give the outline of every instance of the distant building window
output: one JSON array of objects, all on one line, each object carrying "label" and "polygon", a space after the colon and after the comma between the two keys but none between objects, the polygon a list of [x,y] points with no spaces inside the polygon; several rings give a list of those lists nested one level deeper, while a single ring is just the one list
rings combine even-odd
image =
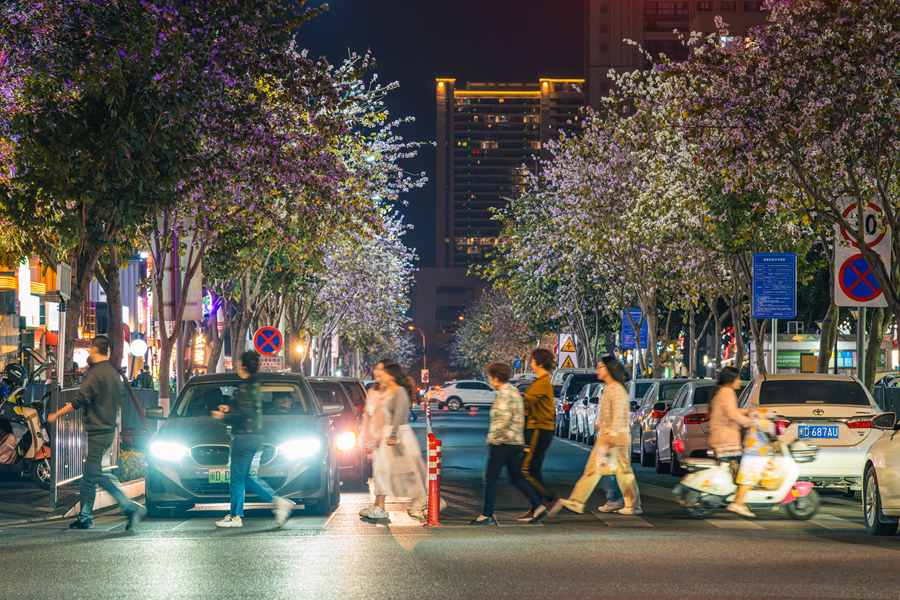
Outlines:
[{"label": "distant building window", "polygon": [[659,1],[649,1],[645,3],[645,14],[659,16],[687,16],[688,12],[689,2]]},{"label": "distant building window", "polygon": [[712,0],[708,1],[698,1],[697,6],[697,12],[710,12],[713,10],[712,5]]},{"label": "distant building window", "polygon": [[744,12],[763,12],[763,2],[759,1],[744,1]]},{"label": "distant building window", "polygon": [[439,295],[464,295],[474,289],[469,287],[455,286],[436,286],[436,293]]},{"label": "distant building window", "polygon": [[723,12],[736,12],[737,8],[737,1],[726,1],[724,0],[720,2],[720,10]]},{"label": "distant building window", "polygon": [[461,306],[438,306],[438,321],[457,321],[459,316],[463,314],[465,307]]},{"label": "distant building window", "polygon": [[601,5],[600,3],[600,13],[603,14],[607,14],[608,12],[608,6],[606,3],[602,3]]},{"label": "distant building window", "polygon": [[498,142],[494,141],[484,141],[481,145],[483,149],[497,149],[498,147]]}]

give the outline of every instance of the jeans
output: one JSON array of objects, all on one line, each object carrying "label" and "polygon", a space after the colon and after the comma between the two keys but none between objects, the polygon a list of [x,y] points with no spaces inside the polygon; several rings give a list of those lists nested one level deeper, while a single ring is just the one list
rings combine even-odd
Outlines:
[{"label": "jeans", "polygon": [[559,496],[553,493],[545,483],[542,476],[542,465],[547,451],[554,436],[554,430],[526,429],[526,441],[531,447],[526,453],[522,468],[522,472],[530,485],[547,501],[555,501]]},{"label": "jeans", "polygon": [[242,518],[246,491],[248,490],[258,496],[265,502],[272,502],[276,497],[274,491],[264,480],[252,478],[249,475],[254,457],[262,442],[262,436],[258,434],[235,434],[233,438],[231,449],[230,482],[231,503],[230,516]]},{"label": "jeans", "polygon": [[483,516],[492,517],[496,499],[499,476],[505,466],[513,483],[528,499],[533,510],[541,505],[541,498],[531,485],[527,482],[522,473],[523,451],[523,445],[514,445],[499,444],[489,446],[487,463],[484,475],[484,503]]},{"label": "jeans", "polygon": [[624,502],[624,498],[614,475],[601,477],[600,484],[606,493],[607,497],[607,503],[615,503]]},{"label": "jeans", "polygon": [[92,514],[98,485],[108,492],[116,501],[124,513],[129,514],[140,506],[124,494],[118,484],[118,479],[102,468],[102,458],[112,445],[117,431],[113,430],[108,432],[97,433],[87,432],[88,452],[84,462],[83,473],[80,484],[80,498],[81,504],[80,521],[92,521]]}]

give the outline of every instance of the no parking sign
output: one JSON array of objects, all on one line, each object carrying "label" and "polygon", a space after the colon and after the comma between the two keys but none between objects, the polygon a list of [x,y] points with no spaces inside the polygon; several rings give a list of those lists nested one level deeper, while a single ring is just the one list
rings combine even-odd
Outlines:
[{"label": "no parking sign", "polygon": [[[854,237],[842,227],[835,226],[835,257],[834,262],[835,302],[837,306],[869,307],[887,307],[887,302],[875,276],[876,266],[868,263],[860,251]],[[879,254],[885,265],[890,265],[890,248],[891,233],[881,206],[875,201],[869,203],[863,211],[862,224],[858,223],[858,206],[855,200],[845,198],[842,215],[852,227],[860,229],[864,234],[864,241],[875,253]]]},{"label": "no parking sign", "polygon": [[258,329],[253,338],[255,350],[264,356],[274,356],[280,351],[283,345],[283,337],[280,331],[273,327],[265,327]]}]

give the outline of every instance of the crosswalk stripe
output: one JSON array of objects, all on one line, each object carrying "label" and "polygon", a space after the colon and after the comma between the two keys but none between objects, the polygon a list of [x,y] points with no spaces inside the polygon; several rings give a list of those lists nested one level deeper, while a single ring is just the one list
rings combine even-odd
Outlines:
[{"label": "crosswalk stripe", "polygon": [[641,517],[634,515],[621,515],[613,513],[601,513],[598,511],[591,512],[610,527],[630,528],[639,527],[655,527],[650,523]]},{"label": "crosswalk stripe", "polygon": [[182,521],[170,529],[174,531],[189,531],[212,530],[216,529],[215,522],[220,518],[195,518],[197,517]]},{"label": "crosswalk stripe", "polygon": [[765,529],[764,527],[756,523],[737,518],[729,518],[727,519],[705,519],[706,522],[711,524],[720,529]]},{"label": "crosswalk stripe", "polygon": [[865,529],[864,525],[843,519],[842,518],[830,515],[819,515],[809,520],[809,521],[824,528],[832,530],[858,530]]}]

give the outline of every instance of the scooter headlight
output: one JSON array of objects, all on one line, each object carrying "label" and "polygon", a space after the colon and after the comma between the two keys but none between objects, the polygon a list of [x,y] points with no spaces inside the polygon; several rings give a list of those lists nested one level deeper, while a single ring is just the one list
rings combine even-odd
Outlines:
[{"label": "scooter headlight", "polygon": [[189,456],[190,450],[187,446],[179,443],[160,441],[155,441],[150,446],[150,452],[153,457],[163,461],[174,462]]}]

